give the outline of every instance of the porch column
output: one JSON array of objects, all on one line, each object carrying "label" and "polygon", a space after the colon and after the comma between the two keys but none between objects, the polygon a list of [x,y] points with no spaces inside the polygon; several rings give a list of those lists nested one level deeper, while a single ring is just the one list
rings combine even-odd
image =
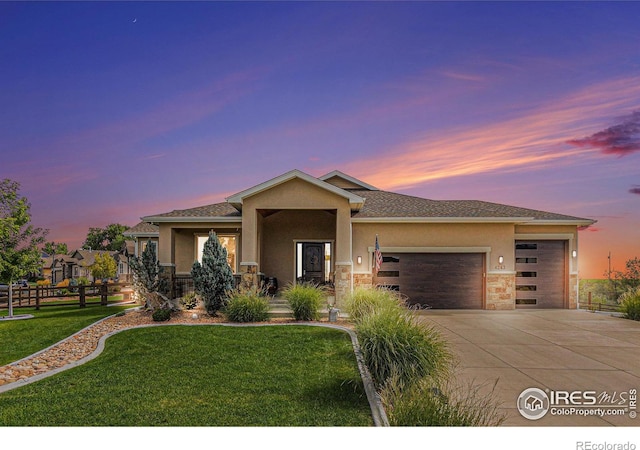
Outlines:
[{"label": "porch column", "polygon": [[166,280],[168,293],[173,299],[173,283],[175,276],[175,230],[168,224],[161,224],[159,228],[158,259],[162,268],[161,277]]},{"label": "porch column", "polygon": [[240,265],[240,284],[239,288],[242,290],[247,290],[253,287],[259,287],[259,278],[258,274],[259,270],[259,230],[261,223],[261,217],[255,208],[245,204],[242,211],[243,216],[242,223],[242,247],[241,251],[242,255]]},{"label": "porch column", "polygon": [[353,268],[352,255],[352,233],[350,208],[346,208],[337,210],[336,221],[336,244],[335,255],[336,259],[335,266],[335,304],[339,309],[343,304],[345,296],[351,293],[352,289]]}]

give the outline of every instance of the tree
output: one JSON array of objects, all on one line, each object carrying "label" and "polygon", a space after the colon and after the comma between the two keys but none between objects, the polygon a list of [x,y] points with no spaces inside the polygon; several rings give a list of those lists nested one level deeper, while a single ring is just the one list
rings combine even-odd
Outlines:
[{"label": "tree", "polygon": [[233,288],[233,275],[227,261],[227,251],[220,243],[215,232],[211,231],[203,249],[202,263],[195,261],[191,272],[194,282],[195,291],[202,297],[204,305],[210,315],[216,315],[218,310],[224,306],[226,301],[227,295]]},{"label": "tree", "polygon": [[66,243],[58,243],[52,241],[46,242],[42,250],[49,255],[64,254],[68,254],[68,247]]},{"label": "tree", "polygon": [[13,317],[12,296],[12,283],[31,272],[37,272],[41,266],[39,246],[43,243],[48,230],[34,227],[31,223],[30,204],[25,197],[20,197],[19,192],[20,187],[19,183],[9,179],[0,180],[0,281],[9,284],[9,317]]},{"label": "tree", "polygon": [[147,307],[151,306],[149,298],[150,294],[158,292],[164,292],[166,289],[166,280],[161,277],[161,273],[162,269],[157,257],[155,242],[148,240],[145,249],[140,257],[132,257],[130,260],[130,266],[134,275],[134,288],[137,294],[140,298],[144,298]]},{"label": "tree", "polygon": [[91,273],[95,280],[100,279],[115,278],[117,271],[117,267],[115,259],[108,253],[97,253],[95,256],[95,262],[90,267]]},{"label": "tree", "polygon": [[111,251],[118,251],[122,250],[125,244],[125,238],[123,234],[130,227],[120,224],[109,224],[106,228],[90,227],[86,238],[83,244],[84,249]]},{"label": "tree", "polygon": [[640,258],[636,257],[626,261],[624,271],[612,271],[612,281],[615,297],[617,298],[624,293],[636,289],[640,284]]}]

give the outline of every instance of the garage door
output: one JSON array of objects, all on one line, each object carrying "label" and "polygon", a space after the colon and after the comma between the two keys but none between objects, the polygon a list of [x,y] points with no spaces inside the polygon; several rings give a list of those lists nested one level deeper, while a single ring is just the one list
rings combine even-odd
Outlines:
[{"label": "garage door", "polygon": [[516,308],[565,308],[567,272],[566,261],[566,241],[516,241],[515,255],[516,259]]},{"label": "garage door", "polygon": [[483,305],[483,295],[484,289],[483,276],[485,254],[476,253],[384,253],[382,266],[376,279],[376,284],[385,285],[400,292],[409,297],[410,304],[418,304],[438,309],[481,309]]}]

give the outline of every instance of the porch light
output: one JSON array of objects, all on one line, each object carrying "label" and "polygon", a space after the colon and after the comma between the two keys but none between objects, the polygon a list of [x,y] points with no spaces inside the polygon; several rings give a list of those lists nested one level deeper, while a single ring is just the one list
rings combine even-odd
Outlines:
[{"label": "porch light", "polygon": [[572,253],[572,257],[575,258],[577,257],[577,250],[573,250]]},{"label": "porch light", "polygon": [[362,258],[361,256],[357,256],[357,262],[358,264],[362,264]]},{"label": "porch light", "polygon": [[504,258],[501,254],[501,256],[499,256],[498,260],[499,264],[503,264],[504,260]]}]

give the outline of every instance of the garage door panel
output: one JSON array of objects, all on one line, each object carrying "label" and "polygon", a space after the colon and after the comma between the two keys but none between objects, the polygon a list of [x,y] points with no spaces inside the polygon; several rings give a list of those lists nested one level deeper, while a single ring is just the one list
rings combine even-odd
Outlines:
[{"label": "garage door panel", "polygon": [[[423,305],[438,309],[481,309],[483,305],[483,288],[484,254],[422,253],[406,253],[404,254],[386,254],[382,256],[397,258],[398,277],[396,278],[399,291],[408,297],[410,303]],[[377,283],[384,279],[389,285],[389,278],[378,278]],[[383,263],[381,271],[386,267]]]},{"label": "garage door panel", "polygon": [[536,307],[541,308],[564,308],[566,295],[566,241],[516,241],[516,306],[526,308]]}]

